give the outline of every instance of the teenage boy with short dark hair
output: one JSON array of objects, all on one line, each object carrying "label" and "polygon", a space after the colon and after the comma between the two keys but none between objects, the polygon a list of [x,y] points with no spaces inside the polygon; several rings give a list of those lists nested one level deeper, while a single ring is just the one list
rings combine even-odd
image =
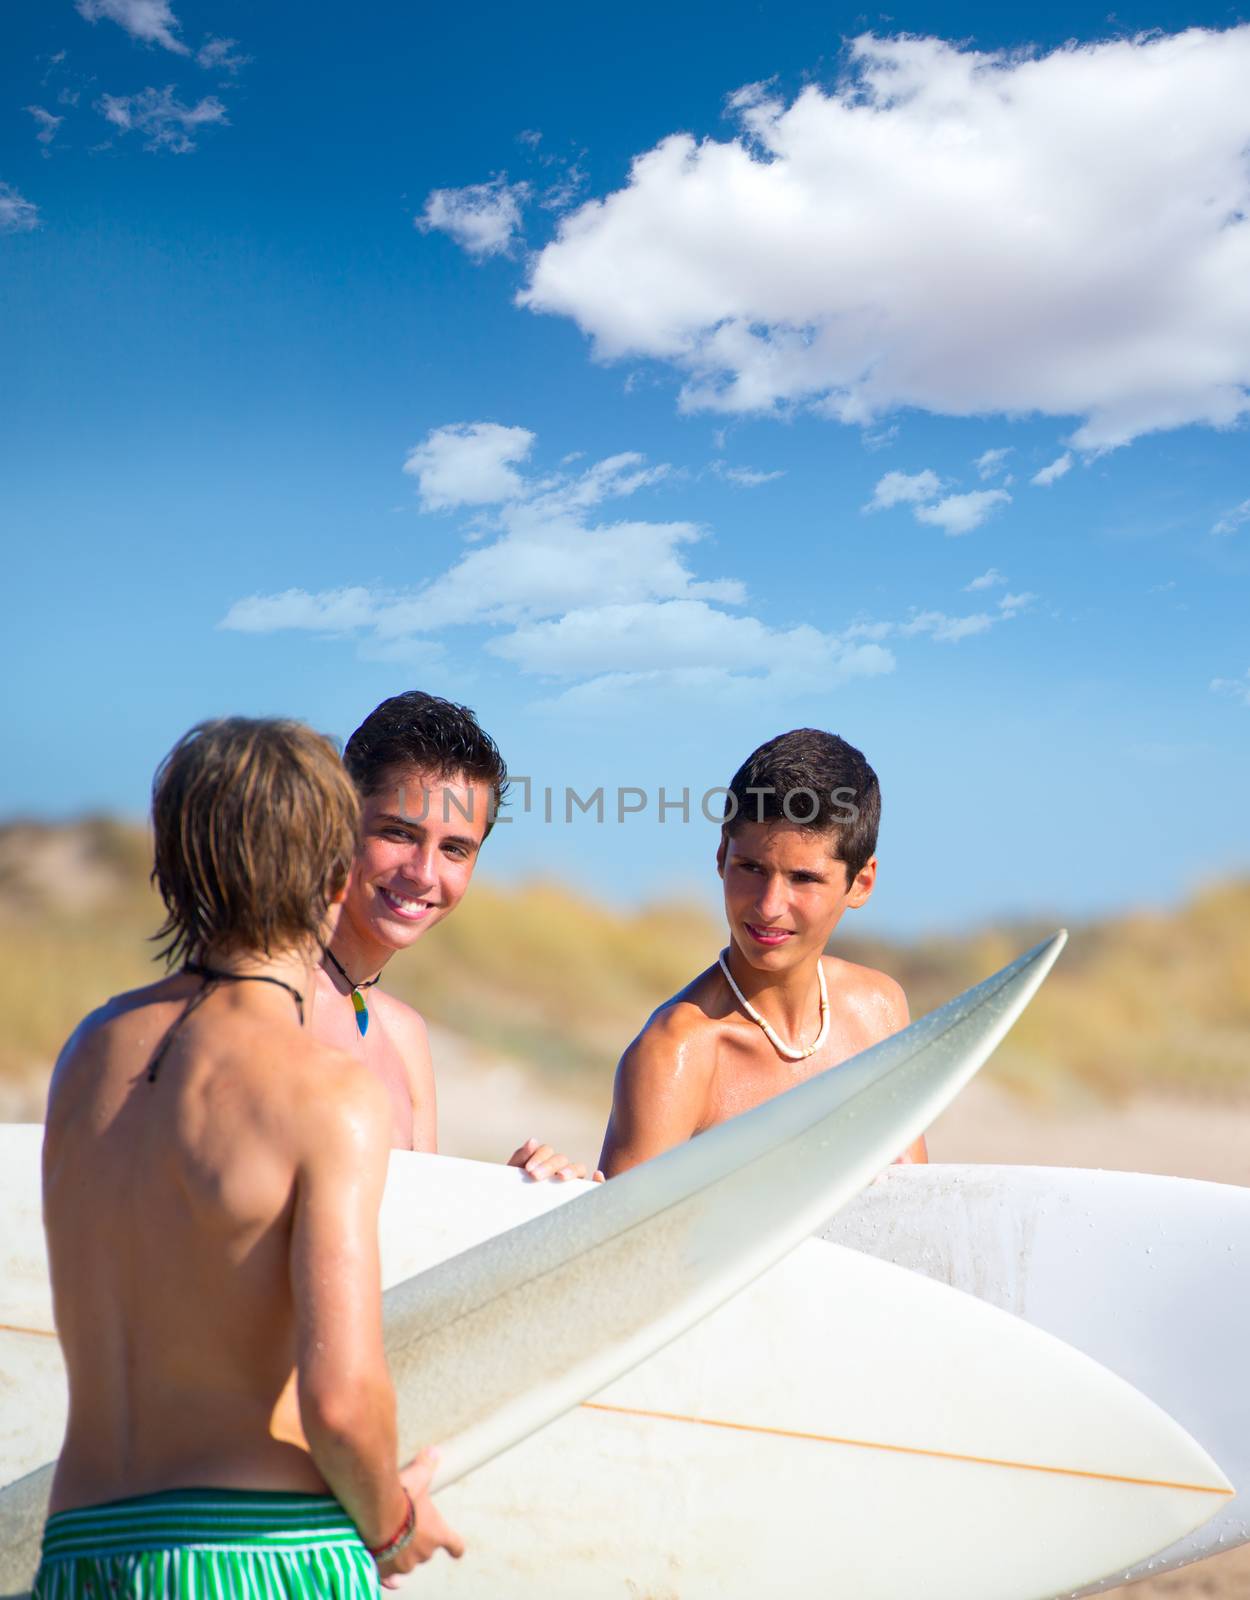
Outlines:
[{"label": "teenage boy with short dark hair", "polygon": [[[831,733],[801,728],[772,739],[751,754],[730,783],[717,859],[729,929],[729,944],[719,960],[656,1011],[621,1059],[600,1165],[609,1178],[853,1056],[907,1025],[909,1018],[903,990],[887,975],[823,953],[844,912],[865,905],[875,885],[880,796],[877,776],[859,751]],[[900,1159],[927,1160],[922,1138]]]},{"label": "teenage boy with short dark hair", "polygon": [[[361,798],[361,832],[343,910],[317,980],[320,997],[314,1025],[318,1037],[358,1057],[386,1088],[392,1114],[392,1142],[396,1148],[434,1152],[438,1146],[435,1081],[425,1023],[417,1012],[376,986],[388,961],[453,912],[467,890],[482,846],[508,791],[508,770],[499,750],[468,708],[418,690],[393,696],[375,708],[346,743],[343,760]],[[532,1138],[512,1154],[508,1164],[523,1167],[534,1179],[586,1177],[586,1168]]]}]

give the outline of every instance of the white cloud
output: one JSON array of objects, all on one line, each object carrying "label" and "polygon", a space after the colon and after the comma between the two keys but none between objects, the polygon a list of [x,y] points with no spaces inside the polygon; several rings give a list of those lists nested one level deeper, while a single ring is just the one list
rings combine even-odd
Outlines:
[{"label": "white cloud", "polygon": [[684,406],[747,413],[799,402],[845,422],[864,423],[906,406],[949,415],[1042,413],[1083,418],[1071,442],[1081,450],[1108,449],[1149,431],[1199,422],[1226,427],[1250,407],[1250,327],[1244,315],[1244,286],[1250,274],[1250,95],[1250,25],[1066,46],[1047,54],[976,52],[934,38],[856,39],[843,80],[831,92],[810,85],[788,104],[757,85],[732,99],[738,135],[717,141],[676,133],[634,160],[627,186],[564,217],[556,238],[537,255],[519,301],[533,310],[573,317],[605,359],[640,355],[669,362],[685,373]]},{"label": "white cloud", "polygon": [[912,475],[899,471],[888,472],[876,484],[872,499],[862,509],[867,512],[891,508],[899,504],[912,504],[935,499],[942,491],[942,481],[931,469],[925,469]]},{"label": "white cloud", "polygon": [[76,10],[88,21],[94,23],[102,18],[116,23],[133,37],[147,44],[157,44],[178,55],[189,55],[188,47],[176,36],[180,25],[173,13],[168,0],[76,0]]},{"label": "white cloud", "polygon": [[539,198],[539,203],[544,209],[555,212],[564,212],[579,201],[582,192],[588,182],[588,176],[579,165],[573,163],[565,167],[560,176],[544,188]]},{"label": "white cloud", "polygon": [[[844,641],[859,640],[879,642],[896,637],[926,636],[938,643],[956,643],[965,638],[985,633],[998,623],[1012,620],[1030,607],[1038,596],[1023,592],[1000,597],[997,614],[982,612],[961,616],[953,616],[935,609],[914,609],[906,621],[859,621],[844,629],[841,636]],[[980,580],[976,580],[966,588],[986,588],[1005,581],[993,568]]]},{"label": "white cloud", "polygon": [[575,477],[544,480],[532,486],[529,515],[545,518],[565,515],[589,508],[606,499],[623,497],[662,481],[671,475],[672,469],[666,463],[647,468],[644,456],[635,452],[623,452],[596,463]]},{"label": "white cloud", "polygon": [[1004,471],[1006,459],[1013,451],[1013,447],[1000,447],[985,450],[976,460],[974,464],[979,476],[983,481],[991,479]]},{"label": "white cloud", "polygon": [[940,527],[947,536],[959,536],[969,533],[981,525],[997,507],[1010,502],[1012,497],[1006,490],[996,489],[949,495],[932,505],[917,505],[913,511],[918,521]]},{"label": "white cloud", "polygon": [[254,595],[235,602],[221,623],[221,628],[248,633],[266,633],[285,630],[305,630],[331,634],[346,632],[369,625],[376,613],[376,602],[368,589],[353,587],[313,594],[301,589],[294,588],[269,596]]},{"label": "white cloud", "polygon": [[546,511],[519,501],[502,510],[503,532],[491,542],[473,548],[415,595],[409,608],[392,609],[379,623],[385,632],[464,625],[486,621],[495,624],[547,618],[602,603],[620,605],[675,599],[701,599],[734,605],[746,598],[742,584],[732,579],[697,580],[683,553],[702,538],[702,531],[692,524],[631,521],[592,525],[575,513]]},{"label": "white cloud", "polygon": [[38,209],[33,203],[28,201],[10,184],[0,181],[0,234],[33,231],[41,226]]},{"label": "white cloud", "polygon": [[427,438],[409,451],[402,471],[417,478],[422,508],[432,511],[467,505],[493,505],[516,497],[524,491],[524,481],[514,467],[528,457],[534,442],[534,434],[523,428],[482,422],[444,426],[431,431]]},{"label": "white cloud", "polygon": [[988,631],[993,625],[993,618],[984,612],[961,617],[952,617],[937,611],[924,611],[916,614],[906,623],[900,625],[898,631],[905,636],[927,634],[939,643],[955,643],[964,638]]},{"label": "white cloud", "polygon": [[213,71],[223,71],[233,76],[243,67],[251,63],[252,58],[238,51],[238,40],[209,36],[196,52],[196,62],[203,69]]},{"label": "white cloud", "polygon": [[133,96],[120,97],[104,94],[95,107],[108,122],[124,133],[135,129],[144,135],[144,149],[152,151],[166,150],[176,154],[189,153],[196,148],[194,136],[201,127],[228,123],[225,107],[215,96],[204,97],[192,107],[176,100],[172,84],[161,90],[150,87]]},{"label": "white cloud", "polygon": [[685,713],[698,704],[740,711],[745,695],[756,709],[775,703],[779,708],[792,699],[810,694],[812,671],[819,671],[822,683],[831,688],[855,679],[891,673],[897,664],[892,654],[873,645],[840,650],[812,669],[802,667],[803,655],[789,651],[775,658],[769,668],[747,672],[718,667],[675,667],[640,671],[603,673],[561,689],[559,693],[537,700],[535,709],[565,716],[602,718],[632,713],[654,720],[657,705],[680,706]]},{"label": "white cloud", "polygon": [[[415,590],[395,592],[356,587],[319,592],[300,589],[243,598],[231,606],[219,626],[248,634],[291,629],[325,635],[351,633],[369,659],[407,659],[436,642],[429,636],[458,626],[496,629],[486,648],[524,673],[570,681],[577,693],[628,692],[628,685],[660,677],[670,686],[696,681],[709,692],[727,692],[735,686],[781,694],[809,688],[814,677],[829,685],[894,669],[890,651],[850,631],[844,636],[805,625],[776,628],[739,610],[747,598],[743,584],[733,577],[698,577],[687,554],[705,535],[690,522],[594,521],[587,514],[602,501],[624,498],[663,479],[669,468],[648,465],[638,453],[621,453],[571,473],[529,478],[516,469],[535,442],[528,430],[481,424],[433,431],[424,445],[425,456],[409,464],[436,505],[484,504],[482,478],[495,472],[493,534]],[[474,470],[473,448],[485,451]]]},{"label": "white cloud", "polygon": [[39,129],[35,136],[38,141],[46,147],[52,143],[60,126],[64,122],[64,117],[52,114],[42,107],[30,104],[25,109],[36,119]]},{"label": "white cloud", "polygon": [[1056,459],[1033,475],[1030,481],[1034,486],[1048,487],[1067,474],[1071,467],[1073,459],[1070,452],[1065,452]]},{"label": "white cloud", "polygon": [[846,645],[838,638],[806,625],[785,629],[772,629],[755,617],[728,613],[702,601],[674,599],[662,602],[587,606],[552,620],[525,625],[487,646],[493,653],[538,676],[584,678],[604,674],[665,672],[706,668],[729,673],[766,673],[806,679],[819,675],[824,682],[890,671],[894,664],[891,654],[877,646]]},{"label": "white cloud", "polygon": [[[230,611],[228,626],[256,631],[262,627],[318,630],[367,627],[383,638],[476,624],[521,624],[600,604],[624,605],[673,599],[707,600],[736,606],[745,598],[742,585],[733,579],[698,580],[682,553],[704,536],[690,523],[588,523],[584,512],[605,499],[620,499],[661,478],[666,467],[647,468],[638,454],[624,453],[595,464],[575,476],[526,481],[505,463],[493,497],[499,505],[495,538],[472,547],[449,568],[414,591],[397,593],[349,589],[311,595],[300,589],[269,597],[253,597]],[[464,457],[439,458],[438,444],[459,442],[459,429],[439,429],[429,437],[437,442],[432,465],[435,493],[433,508],[484,502],[467,499],[475,481]],[[523,429],[497,431],[522,436],[509,442],[513,461],[527,455],[534,437]]]},{"label": "white cloud", "polygon": [[998,506],[1010,502],[1012,497],[1005,489],[982,490],[942,496],[942,480],[929,468],[913,474],[896,471],[885,474],[876,484],[872,499],[861,508],[867,513],[905,504],[910,505],[916,519],[923,523],[941,527],[948,536],[966,534],[982,524]]},{"label": "white cloud", "polygon": [[476,259],[508,252],[521,227],[521,208],[529,196],[529,187],[526,183],[509,184],[504,173],[488,182],[455,189],[436,189],[428,195],[423,215],[415,219],[416,226],[425,231],[435,230],[444,232]]},{"label": "white cloud", "polygon": [[733,576],[698,576],[690,557],[706,533],[693,523],[598,519],[591,511],[663,481],[672,470],[627,451],[570,471],[578,456],[565,456],[563,471],[542,476],[525,472],[536,439],[528,430],[487,423],[435,429],[409,456],[405,469],[418,477],[426,508],[493,505],[491,518],[479,538],[446,568],[412,590],[353,587],[318,592],[296,589],[239,599],[219,625],[245,634],[295,630],[322,635],[352,635],[368,660],[430,661],[441,646],[434,636],[463,626],[489,630],[484,649],[524,674],[565,684],[554,703],[564,709],[608,708],[657,689],[689,696],[761,695],[781,699],[809,691],[814,680],[831,686],[892,671],[897,663],[887,640],[920,638],[951,645],[1011,618],[1035,597],[1024,594],[1004,595],[996,612],[959,617],[918,609],[903,621],[860,620],[833,631],[803,623],[776,625],[746,611],[746,586]]},{"label": "white cloud", "polygon": [[1250,708],[1250,668],[1241,679],[1230,679],[1216,678],[1211,681],[1210,688],[1213,692],[1231,696],[1245,706]]},{"label": "white cloud", "polygon": [[712,471],[736,487],[753,488],[778,479],[785,475],[783,470],[764,471],[740,466],[731,466],[720,460],[712,462]]},{"label": "white cloud", "polygon": [[974,592],[987,589],[1005,584],[1007,580],[996,568],[992,567],[983,574],[975,578],[965,586],[966,592]]},{"label": "white cloud", "polygon": [[1212,534],[1220,536],[1231,535],[1250,520],[1250,497],[1221,516],[1212,527]]}]

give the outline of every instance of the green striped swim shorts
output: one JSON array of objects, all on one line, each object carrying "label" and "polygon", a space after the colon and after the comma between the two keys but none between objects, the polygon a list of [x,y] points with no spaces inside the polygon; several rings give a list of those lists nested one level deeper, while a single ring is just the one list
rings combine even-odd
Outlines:
[{"label": "green striped swim shorts", "polygon": [[170,1491],[57,1513],[49,1517],[44,1533],[41,1564],[33,1587],[33,1600],[255,1600],[375,1600],[379,1592],[377,1569],[347,1513],[333,1497],[303,1494],[204,1489]]}]

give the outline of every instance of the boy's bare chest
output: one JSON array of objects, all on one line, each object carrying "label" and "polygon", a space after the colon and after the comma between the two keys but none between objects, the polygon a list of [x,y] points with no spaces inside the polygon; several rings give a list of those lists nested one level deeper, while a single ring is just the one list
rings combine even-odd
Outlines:
[{"label": "boy's bare chest", "polygon": [[411,1149],[413,1145],[413,1117],[411,1076],[401,1053],[386,1028],[381,1006],[369,1005],[369,1023],[365,1034],[361,1035],[350,998],[332,990],[328,993],[319,990],[312,1025],[317,1039],[359,1060],[363,1068],[373,1073],[386,1088],[392,1109],[392,1148]]},{"label": "boy's bare chest", "polygon": [[725,1028],[719,1041],[701,1127],[708,1128],[751,1109],[854,1056],[877,1041],[859,1019],[833,1017],[825,1044],[810,1056],[795,1061],[782,1056],[757,1026],[743,1027],[734,1023]]}]

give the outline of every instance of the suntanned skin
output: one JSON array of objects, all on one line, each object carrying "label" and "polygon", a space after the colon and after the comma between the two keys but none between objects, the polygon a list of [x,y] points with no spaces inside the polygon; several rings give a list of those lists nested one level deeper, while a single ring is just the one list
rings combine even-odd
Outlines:
[{"label": "suntanned skin", "polygon": [[[334,1493],[372,1547],[388,1541],[403,1521],[407,1508],[396,1467],[395,1403],[383,1349],[377,1223],[391,1134],[388,1101],[377,1079],[299,1026],[292,997],[267,983],[224,984],[181,1023],[152,1083],[146,1077],[153,1051],[203,983],[180,974],[113,1000],[81,1024],[58,1060],[51,1087],[44,1147],[44,1209],[56,1321],[69,1377],[69,1419],[50,1502],[55,1511],[184,1486]],[[282,978],[311,999],[315,950],[283,957],[209,956],[212,966]],[[458,1556],[461,1544],[433,1512],[408,1550],[380,1570],[385,1581],[443,1547]],[[408,1468],[401,1482],[423,1504],[434,1464],[427,1455]]]},{"label": "suntanned skin", "polygon": [[[600,1166],[610,1178],[846,1060],[908,1024],[908,1007],[901,987],[885,973],[821,954],[844,911],[864,905],[874,888],[877,864],[874,856],[848,885],[844,864],[836,858],[837,834],[813,833],[784,822],[745,823],[723,839],[717,857],[730,933],[728,961],[739,989],[783,1040],[797,1048],[813,1041],[819,1033],[818,964],[823,964],[828,990],[830,1025],[824,1046],[809,1057],[794,1062],[783,1057],[738,1002],[717,964],[709,967],[653,1014],[620,1061]],[[902,1154],[902,1161],[927,1161],[923,1137]]]},{"label": "suntanned skin", "polygon": [[[358,982],[377,975],[397,952],[409,947],[454,910],[467,890],[488,828],[492,797],[488,785],[428,774],[416,766],[393,769],[380,793],[362,799],[361,836],[343,909],[330,949],[345,971]],[[385,1088],[391,1108],[391,1140],[394,1147],[434,1153],[437,1149],[436,1091],[427,1031],[420,1014],[375,986],[364,991],[371,1019],[365,1036],[359,1034],[347,984],[327,960],[316,975],[319,999],[314,1026],[315,1036],[362,1061]],[[537,1139],[529,1139],[508,1160],[536,1179],[585,1178],[586,1169]]]}]

